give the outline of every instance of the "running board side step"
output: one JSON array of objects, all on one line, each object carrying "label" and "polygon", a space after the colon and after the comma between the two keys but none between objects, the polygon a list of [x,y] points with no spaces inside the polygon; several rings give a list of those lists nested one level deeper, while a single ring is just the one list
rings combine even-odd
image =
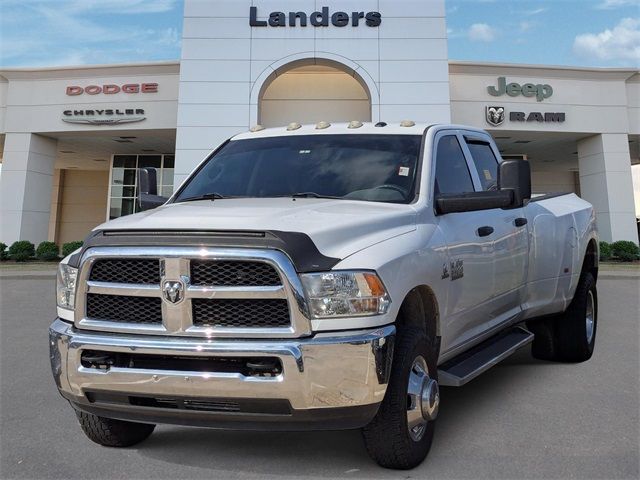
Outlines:
[{"label": "running board side step", "polygon": [[438,370],[438,381],[440,386],[462,386],[514,353],[518,349],[531,343],[535,335],[522,327],[515,327],[500,333],[441,365]]}]

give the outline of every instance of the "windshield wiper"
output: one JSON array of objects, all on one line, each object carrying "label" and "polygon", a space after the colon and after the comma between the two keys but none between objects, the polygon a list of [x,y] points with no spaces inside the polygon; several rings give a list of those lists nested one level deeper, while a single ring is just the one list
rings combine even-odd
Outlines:
[{"label": "windshield wiper", "polygon": [[342,197],[332,196],[319,194],[315,192],[299,192],[301,193],[296,193],[288,195],[283,196],[285,197],[298,198],[308,198],[329,199],[342,199]]},{"label": "windshield wiper", "polygon": [[210,192],[212,193],[208,193],[196,196],[189,197],[182,199],[178,199],[178,203],[195,201],[204,200],[212,200],[212,201],[220,199],[224,199],[233,198],[214,192]]}]

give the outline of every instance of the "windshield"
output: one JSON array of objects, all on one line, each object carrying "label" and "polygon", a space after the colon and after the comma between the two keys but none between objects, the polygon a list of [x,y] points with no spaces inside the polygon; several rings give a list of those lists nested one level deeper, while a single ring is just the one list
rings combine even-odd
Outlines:
[{"label": "windshield", "polygon": [[178,202],[206,197],[212,199],[224,197],[256,197],[260,198],[297,196],[306,197],[324,197],[381,202],[408,203],[413,200],[414,188],[422,137],[415,135],[344,135],[331,135],[285,136],[257,139],[230,141],[203,165],[181,190],[174,201]]}]

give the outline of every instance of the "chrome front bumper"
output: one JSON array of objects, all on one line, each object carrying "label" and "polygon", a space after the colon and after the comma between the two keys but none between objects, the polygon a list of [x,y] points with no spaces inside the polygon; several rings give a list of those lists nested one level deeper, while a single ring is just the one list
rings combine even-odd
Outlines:
[{"label": "chrome front bumper", "polygon": [[[268,340],[237,340],[147,336],[82,331],[58,319],[50,326],[50,355],[53,374],[60,393],[77,409],[108,417],[151,423],[167,423],[228,428],[255,429],[358,428],[372,419],[385,394],[392,360],[395,329],[392,325],[371,330],[325,333],[302,339]],[[224,357],[278,358],[282,366],[282,372],[272,377],[247,376],[237,373],[113,367],[103,370],[82,366],[81,357],[83,350],[117,353],[207,358]],[[161,404],[141,406],[139,399],[179,399],[179,405],[191,404],[190,410],[179,407],[166,408]],[[199,410],[192,405],[202,404],[205,399],[209,405],[234,403],[241,406],[232,411]],[[248,403],[252,407],[243,411]]]}]

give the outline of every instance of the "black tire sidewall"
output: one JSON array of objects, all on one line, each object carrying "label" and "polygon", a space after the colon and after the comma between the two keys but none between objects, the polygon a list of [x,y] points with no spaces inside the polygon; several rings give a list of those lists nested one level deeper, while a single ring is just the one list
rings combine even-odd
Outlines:
[{"label": "black tire sidewall", "polygon": [[[570,306],[565,313],[557,322],[557,344],[559,356],[565,361],[576,362],[586,361],[591,357],[594,351],[598,324],[598,301],[596,283],[592,273],[583,273]],[[586,319],[587,303],[589,292],[593,294],[594,306],[594,329],[591,341],[587,340]]]},{"label": "black tire sidewall", "polygon": [[433,340],[429,340],[422,329],[410,327],[405,327],[397,334],[391,376],[384,399],[375,418],[363,431],[368,452],[372,458],[385,468],[410,469],[418,465],[424,460],[430,449],[435,429],[435,421],[428,422],[422,438],[417,442],[410,437],[407,421],[407,393],[409,377],[414,362],[420,355],[426,360],[430,378],[437,380],[437,352]]}]

